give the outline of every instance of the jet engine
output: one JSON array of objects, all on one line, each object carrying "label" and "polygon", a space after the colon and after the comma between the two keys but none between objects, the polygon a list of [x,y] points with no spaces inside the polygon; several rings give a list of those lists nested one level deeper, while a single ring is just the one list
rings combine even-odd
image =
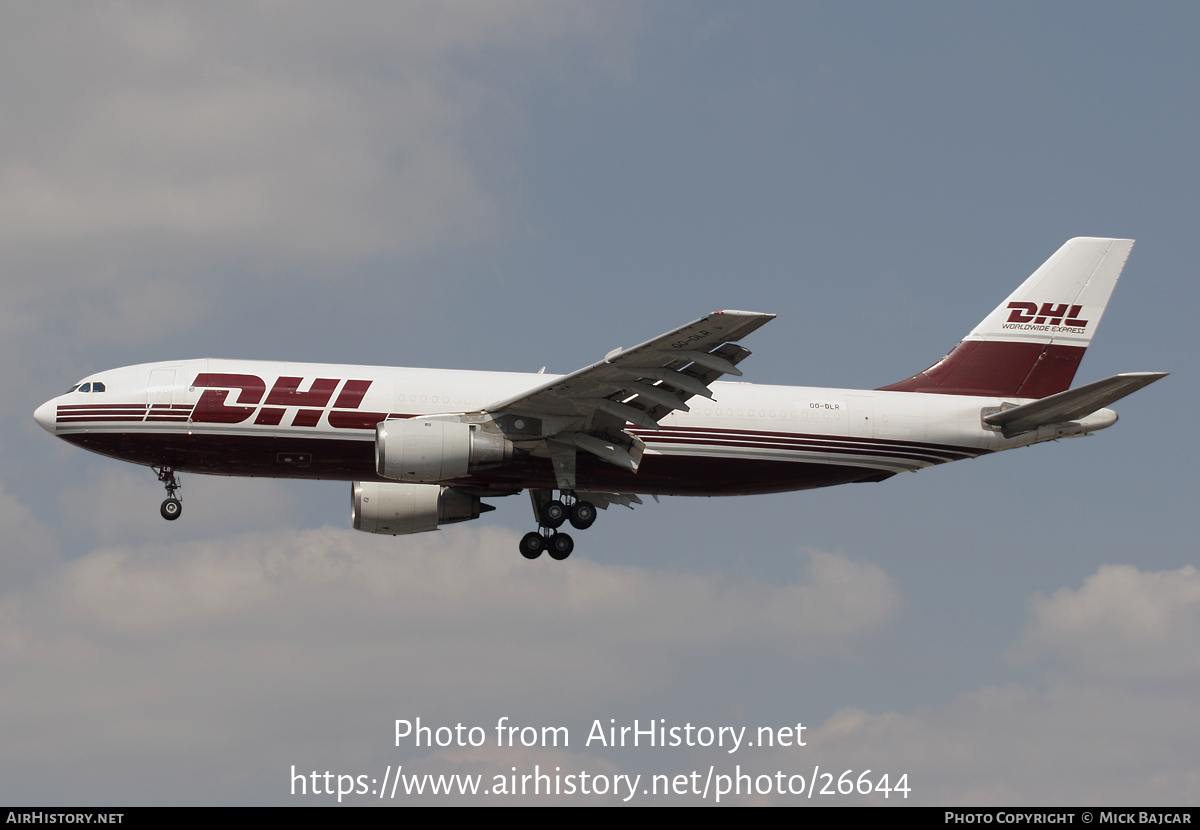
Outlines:
[{"label": "jet engine", "polygon": [[400,483],[356,482],[352,482],[352,522],[354,529],[379,534],[403,535],[436,530],[439,525],[476,519],[483,513],[494,510],[493,506],[481,502],[479,497],[464,491],[439,485]]},{"label": "jet engine", "polygon": [[393,480],[417,483],[438,482],[465,476],[474,471],[503,465],[511,460],[513,448],[511,441],[498,434],[483,431],[479,425],[429,418],[383,420],[376,427],[376,470],[380,476]]}]

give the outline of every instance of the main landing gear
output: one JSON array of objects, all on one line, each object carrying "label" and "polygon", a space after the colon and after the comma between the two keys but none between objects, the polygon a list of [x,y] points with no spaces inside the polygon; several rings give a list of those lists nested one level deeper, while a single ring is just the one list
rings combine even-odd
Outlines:
[{"label": "main landing gear", "polygon": [[164,519],[171,521],[178,519],[182,512],[182,501],[175,496],[181,486],[175,476],[174,468],[165,466],[160,468],[153,468],[157,474],[158,480],[164,483],[168,498],[161,503],[160,513]]},{"label": "main landing gear", "polygon": [[596,507],[590,502],[578,500],[573,492],[563,492],[561,499],[553,499],[550,490],[530,490],[530,496],[540,525],[539,530],[525,534],[520,543],[520,551],[526,559],[536,559],[546,550],[554,560],[565,560],[574,550],[574,542],[571,536],[558,530],[568,520],[575,529],[584,530],[593,524],[597,516]]}]

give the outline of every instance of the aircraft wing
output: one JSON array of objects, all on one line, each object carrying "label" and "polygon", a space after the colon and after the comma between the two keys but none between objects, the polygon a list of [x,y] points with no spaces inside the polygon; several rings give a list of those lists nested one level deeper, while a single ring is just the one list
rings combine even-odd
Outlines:
[{"label": "aircraft wing", "polygon": [[1005,434],[1010,436],[1033,430],[1045,425],[1066,422],[1085,417],[1147,385],[1165,377],[1167,373],[1142,372],[1120,374],[1046,397],[1030,403],[1017,406],[984,416],[983,421],[991,425],[1002,427]]},{"label": "aircraft wing", "polygon": [[[556,470],[567,463],[568,447],[571,485],[573,489],[574,449],[580,449],[635,472],[641,457],[641,441],[625,430],[627,422],[646,429],[658,429],[658,422],[673,410],[688,411],[687,400],[696,395],[712,398],[709,384],[726,374],[741,376],[736,365],[751,353],[736,342],[774,318],[773,314],[728,310],[714,313],[634,347],[612,351],[601,361],[484,408],[504,424],[506,416],[536,419],[537,427],[528,437],[534,442],[550,441],[546,449],[555,461]],[[513,434],[514,442],[520,442],[521,434]]]}]

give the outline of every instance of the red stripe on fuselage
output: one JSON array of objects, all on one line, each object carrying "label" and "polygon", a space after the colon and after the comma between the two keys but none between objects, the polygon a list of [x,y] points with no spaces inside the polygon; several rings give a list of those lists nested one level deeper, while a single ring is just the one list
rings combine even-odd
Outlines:
[{"label": "red stripe on fuselage", "polygon": [[[330,438],[292,438],[215,434],[94,432],[61,435],[62,439],[97,453],[144,465],[169,466],[178,471],[226,475],[340,480],[385,481],[375,473],[374,441]],[[577,490],[699,496],[738,495],[793,491],[858,481],[882,480],[890,474],[874,468],[814,463],[716,457],[645,455],[637,475],[581,453],[577,464]],[[525,456],[508,465],[453,481],[456,486],[503,493],[531,487],[556,489],[555,474],[548,459]],[[302,468],[279,461],[283,455],[309,454],[313,461]]]},{"label": "red stripe on fuselage", "polygon": [[787,452],[825,453],[835,455],[906,459],[931,464],[938,464],[961,459],[957,457],[949,458],[940,454],[910,450],[887,449],[879,447],[854,447],[841,444],[834,444],[815,442],[792,442],[716,439],[688,437],[668,437],[656,439],[655,444],[662,444],[701,447],[708,446],[741,449],[757,449],[768,450],[775,449]]},{"label": "red stripe on fuselage", "polygon": [[912,449],[920,451],[934,451],[938,453],[962,458],[973,457],[990,451],[932,442],[923,442],[863,436],[851,436],[775,431],[724,429],[713,427],[694,427],[674,426],[655,431],[632,429],[648,443],[653,443],[660,436],[677,435],[740,439],[756,439],[790,441],[816,441],[834,444],[879,446],[896,449]]}]

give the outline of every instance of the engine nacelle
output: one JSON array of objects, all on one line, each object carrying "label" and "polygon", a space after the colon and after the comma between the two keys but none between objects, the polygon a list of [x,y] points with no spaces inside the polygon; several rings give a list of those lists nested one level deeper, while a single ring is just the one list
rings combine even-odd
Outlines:
[{"label": "engine nacelle", "polygon": [[463,491],[439,485],[398,483],[358,482],[352,482],[352,524],[354,529],[366,532],[394,535],[403,535],[436,530],[439,525],[476,519],[484,512],[495,510],[493,506],[482,503],[479,497]]},{"label": "engine nacelle", "polygon": [[501,435],[482,431],[478,425],[430,418],[383,420],[376,427],[376,469],[379,475],[392,480],[417,483],[436,482],[462,477],[474,471],[503,465],[512,459],[512,443]]}]

